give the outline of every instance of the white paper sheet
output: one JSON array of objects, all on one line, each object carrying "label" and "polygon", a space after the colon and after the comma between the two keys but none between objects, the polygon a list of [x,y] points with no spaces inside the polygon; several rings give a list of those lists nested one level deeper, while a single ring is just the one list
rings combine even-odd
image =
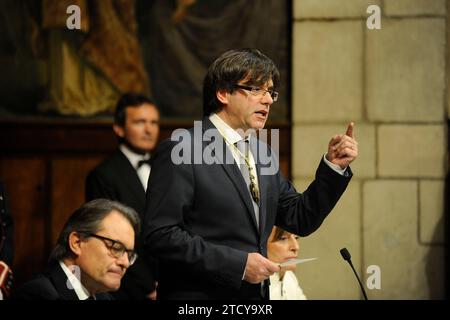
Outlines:
[{"label": "white paper sheet", "polygon": [[280,264],[281,267],[292,265],[299,264],[311,261],[318,259],[319,258],[309,258],[305,259],[292,259],[287,261]]}]

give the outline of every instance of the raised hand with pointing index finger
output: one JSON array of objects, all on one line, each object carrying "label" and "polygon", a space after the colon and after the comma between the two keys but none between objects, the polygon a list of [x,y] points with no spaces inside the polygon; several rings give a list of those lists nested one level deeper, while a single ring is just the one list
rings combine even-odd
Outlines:
[{"label": "raised hand with pointing index finger", "polygon": [[358,155],[358,144],[353,135],[354,124],[352,121],[348,126],[345,134],[341,134],[333,136],[329,143],[328,147],[328,151],[326,156],[327,160],[334,164],[339,165],[343,169],[349,166],[351,162],[355,160]]}]

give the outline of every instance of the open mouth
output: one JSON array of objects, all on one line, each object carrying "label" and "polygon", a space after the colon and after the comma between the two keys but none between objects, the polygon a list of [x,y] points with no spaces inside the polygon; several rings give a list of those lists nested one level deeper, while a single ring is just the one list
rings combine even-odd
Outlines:
[{"label": "open mouth", "polygon": [[258,110],[260,111],[256,111],[255,113],[260,115],[264,117],[266,117],[268,115],[268,111],[266,110]]}]

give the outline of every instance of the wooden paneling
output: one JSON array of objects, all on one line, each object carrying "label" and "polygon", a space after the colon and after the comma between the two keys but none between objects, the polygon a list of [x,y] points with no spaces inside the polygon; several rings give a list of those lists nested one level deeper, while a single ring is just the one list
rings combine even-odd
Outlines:
[{"label": "wooden paneling", "polygon": [[0,174],[5,184],[10,205],[11,213],[14,223],[14,257],[13,270],[18,270],[15,273],[15,282],[20,283],[29,278],[38,270],[42,269],[46,262],[48,254],[48,220],[49,214],[47,196],[48,181],[46,175],[47,172],[45,160],[41,158],[33,157],[26,158],[11,157],[0,159]]},{"label": "wooden paneling", "polygon": [[87,155],[88,156],[58,157],[51,160],[50,207],[51,217],[50,221],[51,227],[51,244],[55,244],[61,230],[69,216],[79,207],[85,202],[84,192],[86,175],[104,158],[99,156]]}]

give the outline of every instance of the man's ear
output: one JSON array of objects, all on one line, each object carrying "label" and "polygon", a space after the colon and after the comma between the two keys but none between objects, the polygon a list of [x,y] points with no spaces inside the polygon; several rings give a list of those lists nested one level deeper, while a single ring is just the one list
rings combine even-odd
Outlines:
[{"label": "man's ear", "polygon": [[217,99],[224,105],[226,105],[230,102],[229,101],[228,97],[230,93],[223,89],[221,89],[217,91],[216,94]]},{"label": "man's ear", "polygon": [[113,124],[113,130],[118,137],[123,138],[124,138],[125,134],[125,131],[123,127],[117,124]]},{"label": "man's ear", "polygon": [[82,239],[78,233],[74,231],[72,232],[71,232],[68,239],[68,243],[69,247],[73,253],[77,256],[79,256],[81,253],[81,247]]}]

